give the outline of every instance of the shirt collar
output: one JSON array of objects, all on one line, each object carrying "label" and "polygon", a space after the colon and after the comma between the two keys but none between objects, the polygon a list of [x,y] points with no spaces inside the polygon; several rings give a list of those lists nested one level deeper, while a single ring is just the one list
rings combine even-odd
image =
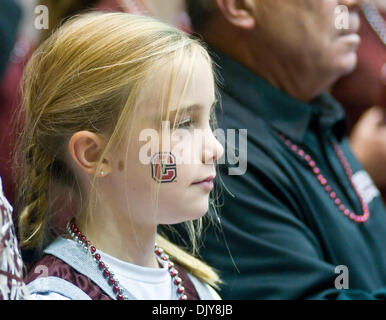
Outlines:
[{"label": "shirt collar", "polygon": [[[252,110],[260,117],[264,119],[276,129],[295,141],[302,142],[305,134],[308,129],[312,129],[311,120],[315,118],[322,130],[334,129],[334,132],[339,140],[343,137],[345,130],[345,115],[343,109],[338,102],[333,99],[328,93],[324,93],[309,103],[303,102],[290,96],[284,92],[276,88],[266,81],[245,67],[216,50],[212,50],[212,56],[219,69],[221,86],[222,90],[243,105]],[[340,127],[335,130],[335,126]]]}]

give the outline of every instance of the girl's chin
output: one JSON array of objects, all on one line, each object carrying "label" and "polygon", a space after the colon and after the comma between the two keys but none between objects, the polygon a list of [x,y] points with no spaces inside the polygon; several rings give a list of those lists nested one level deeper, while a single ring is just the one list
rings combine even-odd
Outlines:
[{"label": "girl's chin", "polygon": [[159,224],[172,225],[183,223],[189,221],[197,220],[201,218],[206,215],[208,211],[208,207],[207,206],[206,210],[201,210],[197,212],[192,212],[191,214],[181,217],[176,217],[176,219],[166,219],[161,223]]}]

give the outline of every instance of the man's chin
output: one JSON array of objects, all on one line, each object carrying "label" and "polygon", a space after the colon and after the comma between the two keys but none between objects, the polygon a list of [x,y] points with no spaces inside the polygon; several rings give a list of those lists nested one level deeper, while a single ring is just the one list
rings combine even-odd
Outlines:
[{"label": "man's chin", "polygon": [[356,33],[348,33],[350,34],[341,35],[339,36],[339,40],[342,42],[344,42],[345,46],[349,47],[352,49],[356,50],[360,44],[361,40],[361,37]]},{"label": "man's chin", "polygon": [[335,68],[337,75],[338,73],[338,78],[339,78],[348,74],[349,74],[354,71],[357,65],[357,61],[358,61],[356,52],[352,52],[343,56],[337,61],[334,70]]}]

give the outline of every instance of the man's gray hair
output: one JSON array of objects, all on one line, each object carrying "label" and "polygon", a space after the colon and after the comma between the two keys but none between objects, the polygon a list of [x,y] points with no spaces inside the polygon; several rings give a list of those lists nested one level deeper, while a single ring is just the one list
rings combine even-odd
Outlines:
[{"label": "man's gray hair", "polygon": [[203,29],[210,18],[216,7],[216,0],[185,0],[187,12],[190,18],[192,27],[194,31],[199,31]]}]

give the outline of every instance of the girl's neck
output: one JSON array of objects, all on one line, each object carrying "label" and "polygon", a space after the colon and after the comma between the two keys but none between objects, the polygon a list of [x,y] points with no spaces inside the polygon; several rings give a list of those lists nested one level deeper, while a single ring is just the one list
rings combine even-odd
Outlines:
[{"label": "girl's neck", "polygon": [[[123,218],[122,215],[103,215],[95,214],[87,219],[78,219],[76,223],[79,229],[96,248],[96,249],[120,260],[144,267],[157,268],[159,267],[154,251],[157,226],[141,225],[134,225],[129,222],[127,218]],[[114,217],[121,217],[117,219]]]}]

